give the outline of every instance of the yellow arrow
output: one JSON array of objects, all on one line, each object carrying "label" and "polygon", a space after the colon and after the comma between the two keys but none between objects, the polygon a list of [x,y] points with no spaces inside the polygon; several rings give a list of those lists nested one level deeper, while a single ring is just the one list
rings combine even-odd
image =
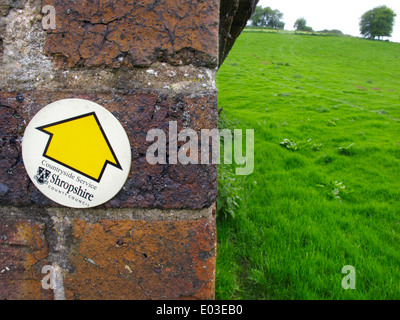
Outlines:
[{"label": "yellow arrow", "polygon": [[95,113],[93,112],[36,128],[39,130],[51,136],[43,154],[43,156],[63,165],[99,183],[106,167],[109,164],[119,169],[122,169]]}]

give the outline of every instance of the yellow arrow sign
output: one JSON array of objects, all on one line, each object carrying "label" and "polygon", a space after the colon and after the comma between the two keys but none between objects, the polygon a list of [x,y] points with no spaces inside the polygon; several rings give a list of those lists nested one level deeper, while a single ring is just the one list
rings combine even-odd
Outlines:
[{"label": "yellow arrow sign", "polygon": [[113,150],[97,117],[94,111],[86,114],[47,125],[35,128],[51,136],[43,154],[43,156],[48,158],[100,183],[100,181],[105,169],[108,164],[122,170],[122,168]]}]

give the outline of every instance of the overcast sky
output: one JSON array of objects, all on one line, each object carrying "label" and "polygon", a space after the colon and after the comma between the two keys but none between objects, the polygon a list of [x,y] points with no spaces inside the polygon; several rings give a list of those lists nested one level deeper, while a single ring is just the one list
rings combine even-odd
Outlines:
[{"label": "overcast sky", "polygon": [[392,36],[391,41],[400,42],[400,0],[308,0],[260,0],[258,4],[264,7],[270,6],[273,9],[277,9],[284,14],[283,20],[285,23],[285,30],[294,30],[293,25],[297,18],[304,17],[307,21],[307,25],[317,31],[325,29],[340,29],[343,33],[355,36],[361,36],[359,32],[359,21],[362,14],[369,10],[381,5],[385,5],[394,10],[397,15],[395,19],[395,23]]}]

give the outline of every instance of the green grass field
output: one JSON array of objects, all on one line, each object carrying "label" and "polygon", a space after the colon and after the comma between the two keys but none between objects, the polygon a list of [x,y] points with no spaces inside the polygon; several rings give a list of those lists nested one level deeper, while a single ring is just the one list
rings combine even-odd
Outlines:
[{"label": "green grass field", "polygon": [[[240,208],[236,210],[234,217],[218,215],[218,246],[216,299],[400,299],[400,44],[347,37],[319,36],[252,32],[244,31],[218,73],[219,105],[227,119],[237,122],[233,128],[255,129],[255,169],[253,175],[236,178],[242,186]],[[341,272],[345,264],[356,268],[356,290],[344,290],[341,284],[344,276]],[[288,146],[281,145],[285,138]]]}]

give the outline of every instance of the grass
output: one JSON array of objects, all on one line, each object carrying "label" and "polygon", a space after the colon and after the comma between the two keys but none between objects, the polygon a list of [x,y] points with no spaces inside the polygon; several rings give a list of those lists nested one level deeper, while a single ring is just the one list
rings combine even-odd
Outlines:
[{"label": "grass", "polygon": [[[241,203],[234,216],[219,215],[218,220],[218,247],[216,293],[216,299],[400,299],[400,44],[347,37],[330,37],[244,31],[218,73],[219,103],[226,118],[239,123],[234,128],[255,129],[255,170],[251,176],[238,177],[242,188]],[[341,271],[346,264],[356,268],[356,290],[344,290],[340,284],[344,276]]]}]

